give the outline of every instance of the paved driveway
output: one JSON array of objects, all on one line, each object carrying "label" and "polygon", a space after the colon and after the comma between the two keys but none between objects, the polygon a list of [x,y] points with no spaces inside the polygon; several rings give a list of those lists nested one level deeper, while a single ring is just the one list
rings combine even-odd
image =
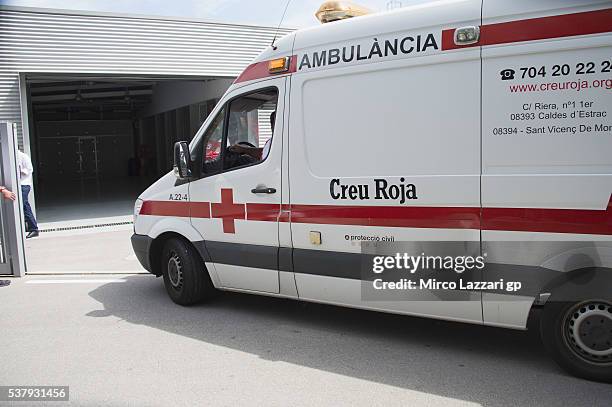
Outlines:
[{"label": "paved driveway", "polygon": [[567,376],[545,355],[536,334],[391,315],[240,294],[225,294],[210,303],[188,308],[178,307],[167,298],[161,280],[148,275],[110,275],[32,276],[14,281],[10,287],[0,289],[2,338],[0,345],[0,384],[71,385],[71,404],[81,406],[177,406],[214,405],[407,406],[458,405],[515,406],[539,405],[556,406],[609,406],[612,399],[612,386],[590,382]]},{"label": "paved driveway", "polygon": [[53,232],[43,232],[38,238],[26,240],[26,254],[28,274],[59,274],[68,273],[79,274],[130,273],[142,273],[146,272],[139,263],[131,247],[130,240],[133,230],[132,225],[125,225],[90,229],[72,230]]}]

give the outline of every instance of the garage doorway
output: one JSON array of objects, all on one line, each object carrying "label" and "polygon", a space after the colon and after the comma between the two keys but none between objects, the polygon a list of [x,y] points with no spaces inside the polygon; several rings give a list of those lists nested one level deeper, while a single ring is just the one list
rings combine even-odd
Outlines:
[{"label": "garage doorway", "polygon": [[131,221],[134,200],[149,185],[172,168],[172,146],[178,140],[191,140],[218,100],[232,82],[231,78],[185,78],[167,77],[43,75],[26,74],[25,81],[28,109],[29,146],[34,167],[34,187],[37,217],[42,231],[94,224],[124,224]]}]

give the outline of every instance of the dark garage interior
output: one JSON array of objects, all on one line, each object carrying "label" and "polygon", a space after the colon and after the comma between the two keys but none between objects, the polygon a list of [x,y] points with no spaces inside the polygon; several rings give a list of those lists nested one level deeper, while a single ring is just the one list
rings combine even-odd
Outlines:
[{"label": "dark garage interior", "polygon": [[28,77],[27,84],[31,154],[35,170],[34,185],[37,213],[40,222],[58,222],[130,216],[135,198],[157,178],[172,169],[172,145],[178,140],[191,140],[224,91],[231,84],[231,79],[209,78],[190,79],[119,77],[64,77],[40,76]]}]

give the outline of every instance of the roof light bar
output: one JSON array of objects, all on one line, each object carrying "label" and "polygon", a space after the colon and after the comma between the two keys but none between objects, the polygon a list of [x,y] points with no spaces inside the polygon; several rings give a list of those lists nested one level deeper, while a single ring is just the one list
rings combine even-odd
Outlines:
[{"label": "roof light bar", "polygon": [[320,7],[315,14],[316,18],[322,23],[324,23],[356,17],[372,13],[371,10],[348,1],[325,1]]}]

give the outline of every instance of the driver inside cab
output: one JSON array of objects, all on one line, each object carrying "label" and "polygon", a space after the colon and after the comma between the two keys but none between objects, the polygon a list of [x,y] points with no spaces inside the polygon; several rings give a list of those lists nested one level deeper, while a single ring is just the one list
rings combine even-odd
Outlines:
[{"label": "driver inside cab", "polygon": [[[269,153],[272,138],[270,137],[266,142],[263,148],[260,148],[247,141],[230,140],[232,135],[243,134],[247,133],[237,129],[246,127],[246,121],[242,116],[235,122],[230,124],[230,130],[228,134],[228,143],[230,146],[228,147],[225,162],[225,169],[234,168],[259,162],[265,160]],[[274,130],[276,111],[275,111],[270,114],[270,125],[273,133]]]}]

